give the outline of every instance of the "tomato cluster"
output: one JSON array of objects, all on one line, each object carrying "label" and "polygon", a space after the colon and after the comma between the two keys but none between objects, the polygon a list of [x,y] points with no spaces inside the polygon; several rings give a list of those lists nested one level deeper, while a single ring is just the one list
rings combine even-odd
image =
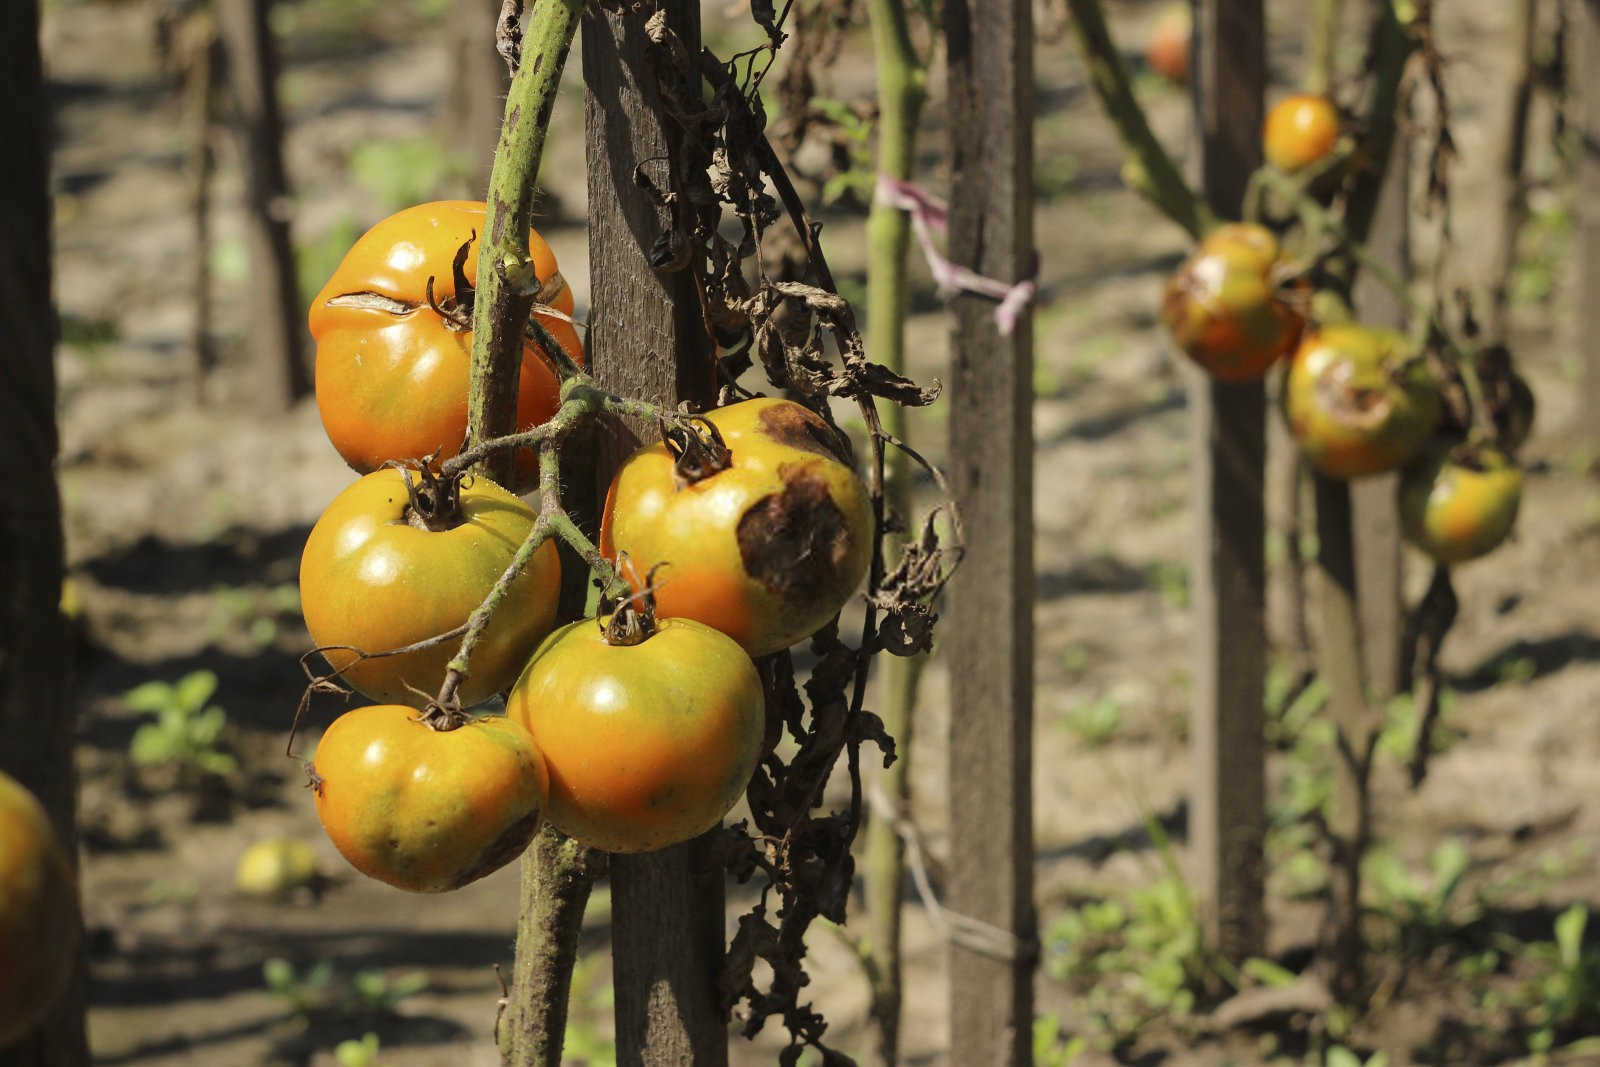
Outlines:
[{"label": "tomato cluster", "polygon": [[[823,417],[788,400],[758,399],[663,423],[662,441],[643,447],[620,468],[607,496],[599,548],[633,588],[613,612],[553,630],[562,575],[558,552],[548,541],[527,552],[540,517],[512,491],[439,465],[464,437],[472,247],[483,206],[448,202],[403,211],[364,235],[317,299],[311,318],[318,341],[318,402],[331,440],[362,476],[331,503],[310,532],[299,581],[307,629],[338,678],[374,702],[342,714],[323,734],[310,768],[319,819],[342,854],[361,872],[404,889],[429,893],[459,887],[500,867],[522,851],[543,820],[594,848],[628,853],[666,847],[714,827],[744,793],[760,757],[767,725],[762,684],[753,660],[801,641],[835,616],[864,578],[872,555],[873,519],[866,489],[850,464],[848,445]],[[558,374],[531,344],[523,369],[523,425],[550,418],[559,396]],[[572,297],[561,287],[546,325],[579,368],[582,353],[564,320]],[[507,692],[507,714],[475,717],[462,709]],[[559,277],[548,249],[533,234],[532,249],[540,279]],[[469,660],[456,660],[468,628],[476,634]]]},{"label": "tomato cluster", "polygon": [[[1444,397],[1450,373],[1398,331],[1349,322],[1307,323],[1312,302],[1284,259],[1276,235],[1255,222],[1220,225],[1207,234],[1164,285],[1162,319],[1180,349],[1218,381],[1247,382],[1260,379],[1287,353],[1289,363],[1282,377],[1282,406],[1293,437],[1306,462],[1326,477],[1348,479],[1402,470],[1401,510],[1406,538],[1441,564],[1459,563],[1485,554],[1503,541],[1513,525],[1521,493],[1521,474],[1511,457],[1529,431],[1533,415],[1533,396],[1502,350],[1491,349],[1474,358],[1480,394],[1467,407],[1483,406],[1495,445],[1481,439],[1486,430],[1463,425]],[[1338,134],[1334,106],[1321,97],[1290,97],[1271,112],[1266,129],[1267,158],[1281,171],[1306,168],[1331,151]]]}]

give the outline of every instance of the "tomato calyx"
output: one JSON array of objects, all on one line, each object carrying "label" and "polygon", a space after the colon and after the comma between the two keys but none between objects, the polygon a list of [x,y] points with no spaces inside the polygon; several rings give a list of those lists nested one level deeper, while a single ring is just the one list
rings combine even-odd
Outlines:
[{"label": "tomato calyx", "polygon": [[472,716],[464,711],[453,695],[444,702],[430,700],[420,712],[416,721],[437,732],[446,733],[460,728],[472,721]]},{"label": "tomato calyx", "polygon": [[659,421],[663,443],[674,457],[674,483],[680,489],[693,485],[727,469],[732,465],[732,454],[717,427],[704,417],[692,417],[681,422],[671,423],[664,419]]},{"label": "tomato calyx", "polygon": [[[640,589],[623,598],[614,609],[608,620],[600,624],[606,644],[616,647],[634,646],[643,643],[657,632],[656,602],[653,591],[655,574],[665,563],[659,563],[650,569]],[[636,574],[625,557],[620,563],[623,570]]]},{"label": "tomato calyx", "polygon": [[475,290],[467,278],[464,269],[476,231],[457,249],[452,261],[452,277],[454,284],[454,295],[441,301],[436,300],[434,291],[435,277],[430,275],[426,281],[425,290],[426,301],[431,310],[440,316],[446,327],[454,332],[467,332],[471,331],[475,299]]},{"label": "tomato calyx", "polygon": [[[432,471],[432,463],[439,453],[435,453],[417,462],[415,469],[406,464],[391,462],[387,465],[400,471],[407,489],[409,500],[404,512],[407,523],[416,528],[432,532],[443,532],[461,525],[460,493],[463,479],[468,476],[460,472],[438,475]],[[413,483],[412,473],[418,475],[418,480]]]}]

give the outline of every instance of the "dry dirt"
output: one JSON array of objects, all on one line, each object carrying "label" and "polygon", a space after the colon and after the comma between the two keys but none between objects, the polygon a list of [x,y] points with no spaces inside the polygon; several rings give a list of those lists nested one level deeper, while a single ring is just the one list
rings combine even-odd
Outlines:
[{"label": "dry dirt", "polygon": [[[93,951],[91,1036],[98,1063],[156,1066],[332,1062],[331,1046],[369,1028],[356,1014],[302,1028],[262,983],[264,960],[330,961],[338,973],[427,971],[428,986],[379,1027],[386,1065],[493,1064],[494,964],[509,965],[516,893],[515,867],[444,898],[417,899],[353,875],[319,832],[298,765],[282,755],[307,642],[292,595],[303,537],[323,506],[352,476],[325,441],[312,403],[279,417],[254,413],[241,346],[239,178],[230,140],[220,135],[213,260],[222,359],[203,406],[191,400],[189,238],[180,100],[151,43],[151,1],[47,4],[44,38],[59,137],[55,159],[57,292],[67,329],[60,360],[63,484],[71,576],[83,599],[86,634],[80,734],[85,899]],[[1037,328],[1037,900],[1046,926],[1068,899],[1149,883],[1160,864],[1139,826],[1153,812],[1182,832],[1191,627],[1179,581],[1190,550],[1188,430],[1182,378],[1153,315],[1161,280],[1184,248],[1182,236],[1120,187],[1114,146],[1065,38],[1040,44],[1037,136],[1042,299]],[[1506,878],[1558,856],[1557,873],[1513,903],[1544,918],[1575,899],[1600,903],[1595,855],[1600,779],[1600,487],[1581,474],[1578,364],[1569,257],[1559,247],[1548,299],[1518,307],[1515,348],[1540,402],[1521,523],[1513,544],[1458,576],[1462,613],[1443,658],[1459,697],[1448,724],[1460,736],[1414,795],[1393,768],[1380,774],[1380,833],[1415,867],[1446,837],[1468,845],[1477,883]],[[429,133],[449,74],[436,4],[280,4],[293,55],[284,79],[296,233],[308,244],[347,218],[366,225],[385,212],[348,171],[354,145]],[[217,672],[246,784],[227,804],[199,803],[130,768],[127,745],[138,720],[118,695],[148,679],[174,680],[202,666]],[[1459,123],[1458,224],[1470,242],[1485,225],[1509,44],[1509,4],[1449,3],[1441,31]],[[563,210],[544,230],[583,302],[586,267],[578,80],[574,68],[556,117],[546,172]],[[285,833],[312,843],[331,882],[321,898],[262,904],[233,894],[233,867],[249,842]],[[1398,1064],[1461,1021],[1469,991],[1418,979],[1356,1034]],[[908,1062],[944,1063],[943,942],[915,900],[908,909]],[[914,772],[917,819],[936,861],[945,848],[944,674],[936,662],[926,678]],[[819,930],[812,954],[813,991],[842,1049],[864,1048],[865,982],[844,947]],[[573,1063],[608,1031],[606,899],[591,911],[574,1008]],[[1265,1063],[1255,1033],[1191,1042],[1157,1032],[1128,1053],[1142,1064]],[[941,373],[947,325],[919,264],[910,347],[922,377]],[[824,238],[837,273],[859,293],[864,258],[860,215],[831,212]],[[1272,952],[1287,959],[1312,939],[1316,910],[1274,894]],[[1300,3],[1273,3],[1275,75],[1286,84],[1297,69]],[[1183,147],[1187,115],[1181,94],[1142,82],[1167,143]],[[921,172],[935,190],[947,184],[937,73]],[[1109,741],[1093,746],[1071,724],[1082,707],[1105,699],[1120,712]],[[824,90],[843,98],[871,87],[860,41],[843,58]],[[1039,1009],[1084,1022],[1061,984],[1039,978]],[[738,1063],[772,1063],[775,1035],[733,1044]],[[914,420],[916,439],[942,452],[943,416],[937,407]],[[1115,25],[1130,42],[1155,9],[1119,2]],[[1454,1062],[1500,1062],[1505,1049],[1489,1041]],[[322,709],[297,745],[309,753],[329,711]],[[721,27],[725,43],[755,34]]]}]

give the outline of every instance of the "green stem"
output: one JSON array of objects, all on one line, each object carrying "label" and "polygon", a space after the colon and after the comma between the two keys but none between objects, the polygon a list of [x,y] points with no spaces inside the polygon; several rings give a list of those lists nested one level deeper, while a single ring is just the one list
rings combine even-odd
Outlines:
[{"label": "green stem", "polygon": [[[870,1012],[878,1031],[878,1060],[887,1067],[897,1062],[902,985],[900,888],[904,877],[903,848],[897,825],[909,808],[908,766],[914,705],[921,660],[890,656],[884,666],[880,715],[887,733],[896,739],[898,759],[878,775],[877,787],[884,795],[887,810],[879,810],[867,825],[866,884],[872,1000]],[[910,37],[905,0],[869,0],[869,16],[874,45],[880,111],[877,170],[879,174],[908,181],[915,170],[917,129],[926,96],[927,71]],[[875,201],[868,220],[867,349],[871,357],[897,375],[905,372],[904,337],[908,306],[908,254],[911,234],[910,217],[906,212]],[[911,512],[911,464],[905,453],[897,449],[886,455],[885,506],[904,520]],[[906,408],[890,404],[884,426],[897,439],[906,440]],[[899,555],[904,537],[886,538],[883,551],[891,562]]]},{"label": "green stem", "polygon": [[[605,854],[592,851],[547,824],[542,827],[522,859],[522,893],[527,905],[519,916],[513,983],[514,990],[546,988],[547,996],[529,998],[513,997],[508,1002],[503,1027],[497,1027],[496,1037],[508,1067],[556,1067],[560,1064],[568,1010],[571,971],[578,955],[583,916],[593,883],[605,866]],[[566,975],[563,981],[551,983],[549,975]]]},{"label": "green stem", "polygon": [[1312,15],[1308,24],[1307,47],[1307,67],[1304,83],[1305,92],[1326,96],[1333,86],[1338,30],[1343,0],[1316,0]]},{"label": "green stem", "polygon": [[1147,118],[1133,93],[1128,72],[1111,38],[1099,0],[1068,0],[1071,18],[1090,81],[1117,131],[1125,152],[1124,179],[1168,217],[1197,239],[1216,224],[1216,218],[1183,178],[1181,172],[1151,131]]},{"label": "green stem", "polygon": [[[549,124],[566,59],[584,7],[584,0],[537,0],[524,35],[521,62],[511,82],[502,130],[495,154],[487,200],[487,215],[479,249],[468,406],[469,445],[516,430],[516,401],[527,319],[542,283],[534,269],[528,245],[536,183]],[[485,457],[483,474],[503,484],[510,484],[513,458],[509,450]]]},{"label": "green stem", "polygon": [[[536,0],[524,34],[519,66],[512,78],[486,200],[487,216],[479,250],[468,402],[469,447],[515,431],[518,384],[529,315],[542,285],[532,265],[528,243],[536,185],[547,131],[566,60],[584,8],[584,0]],[[572,973],[577,957],[578,931],[588,894],[587,849],[564,845],[543,864],[543,850],[555,846],[548,831],[538,837],[539,858],[524,861],[525,884],[521,899],[515,986],[508,1008],[515,1024],[504,1058],[518,1067],[556,1067],[560,1063]],[[533,533],[542,539],[561,529],[549,504],[558,491],[556,444],[564,430],[554,429],[539,444],[543,505]],[[485,455],[479,472],[503,484],[510,484],[515,451],[508,447]],[[471,648],[466,640],[446,676],[445,687],[466,667]],[[525,544],[517,555],[530,557],[538,544]]]}]

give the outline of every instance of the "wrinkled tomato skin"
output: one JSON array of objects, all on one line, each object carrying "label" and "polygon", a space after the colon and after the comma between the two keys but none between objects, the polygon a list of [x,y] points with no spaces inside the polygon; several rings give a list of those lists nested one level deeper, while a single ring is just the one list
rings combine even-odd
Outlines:
[{"label": "wrinkled tomato skin", "polygon": [[325,831],[343,856],[360,872],[395,887],[416,892],[439,892],[458,888],[497,870],[521,853],[538,828],[549,792],[545,763],[524,727],[499,716],[475,719],[455,729],[441,732],[421,722],[414,708],[396,705],[374,705],[353,709],[337,718],[320,739],[313,762],[314,803]]},{"label": "wrinkled tomato skin", "polygon": [[1504,452],[1491,448],[1478,449],[1472,463],[1457,462],[1446,449],[1431,449],[1403,473],[1400,489],[1400,517],[1407,540],[1441,564],[1458,564],[1486,555],[1505,541],[1514,526],[1524,485],[1522,472]]},{"label": "wrinkled tomato skin", "polygon": [[[468,379],[472,331],[452,329],[427,303],[427,282],[433,277],[435,301],[442,303],[456,294],[451,264],[459,246],[484,230],[485,210],[482,202],[450,201],[416,205],[381,221],[358,240],[312,303],[308,324],[316,344],[315,384],[318,407],[328,436],[343,458],[358,472],[370,472],[390,460],[418,459],[440,449],[442,459],[458,453],[466,433]],[[519,379],[517,425],[524,430],[547,420],[558,407],[560,385],[538,346],[527,345]],[[555,315],[536,312],[536,317],[574,360],[582,362],[582,346],[571,323]],[[559,277],[555,258],[545,240],[530,230],[530,252],[537,275],[545,283]],[[373,307],[340,306],[336,298],[368,291],[415,307],[404,315]],[[546,303],[570,317],[574,306],[571,289],[559,281]],[[533,484],[535,460],[526,452],[518,454],[519,485]],[[467,281],[475,286],[478,242],[473,238],[463,268]]]},{"label": "wrinkled tomato skin", "polygon": [[[636,589],[658,564],[654,582],[658,616],[696,619],[736,639],[752,657],[770,654],[806,638],[835,615],[864,578],[871,558],[873,519],[865,486],[832,445],[832,431],[810,410],[787,400],[758,398],[713,411],[706,418],[718,427],[733,459],[731,467],[681,488],[674,480],[674,458],[660,441],[637,451],[621,468],[609,489],[603,515],[599,549],[610,559],[627,554]],[[782,536],[794,551],[775,550],[758,517],[775,504],[793,503],[775,511],[783,521]]]},{"label": "wrinkled tomato skin", "polygon": [[1319,471],[1331,477],[1347,479],[1379,473],[1401,466],[1416,456],[1432,432],[1442,408],[1437,385],[1421,362],[1409,362],[1411,348],[1406,338],[1394,330],[1351,324],[1327,325],[1304,339],[1294,355],[1285,379],[1285,413],[1292,433],[1305,458]]},{"label": "wrinkled tomato skin", "polygon": [[63,991],[70,976],[79,936],[76,914],[76,886],[70,863],[42,806],[26,788],[4,773],[0,773],[0,1049],[37,1024]]},{"label": "wrinkled tomato skin", "polygon": [[1249,222],[1223,225],[1207,236],[1168,280],[1164,291],[1162,312],[1164,323],[1183,352],[1218,380],[1235,383],[1259,380],[1295,344],[1303,325],[1302,318],[1277,295],[1272,274],[1279,252],[1277,240],[1267,228]]},{"label": "wrinkled tomato skin", "polygon": [[1333,103],[1325,97],[1312,94],[1293,94],[1280,101],[1269,110],[1263,124],[1263,150],[1267,162],[1281,171],[1292,173],[1306,168],[1325,158],[1334,148],[1340,132],[1339,116]]},{"label": "wrinkled tomato skin", "polygon": [[[363,477],[336,497],[313,527],[301,559],[300,588],[305,623],[316,646],[348,645],[370,653],[402,647],[461,626],[497,581],[533,525],[535,514],[522,500],[484,478],[470,479],[460,491],[462,524],[437,533],[407,523],[408,494],[401,472],[386,468]],[[471,659],[471,673],[460,688],[459,699],[468,707],[511,685],[533,649],[553,626],[560,581],[560,564],[554,542],[547,542],[536,552],[493,617]],[[422,650],[355,663],[339,678],[375,701],[422,706],[428,693],[437,692],[460,641],[456,638]],[[354,653],[332,648],[324,655],[337,670],[354,660]]]},{"label": "wrinkled tomato skin", "polygon": [[764,731],[764,699],[758,674],[746,653],[727,636],[692,619],[659,619],[657,632],[635,645],[608,645],[595,619],[580,620],[552,634],[531,661],[507,700],[507,715],[526,726],[546,760],[550,778],[549,821],[560,830],[594,848],[627,853],[650,851],[690,839],[714,827],[743,794],[759,760]]}]

